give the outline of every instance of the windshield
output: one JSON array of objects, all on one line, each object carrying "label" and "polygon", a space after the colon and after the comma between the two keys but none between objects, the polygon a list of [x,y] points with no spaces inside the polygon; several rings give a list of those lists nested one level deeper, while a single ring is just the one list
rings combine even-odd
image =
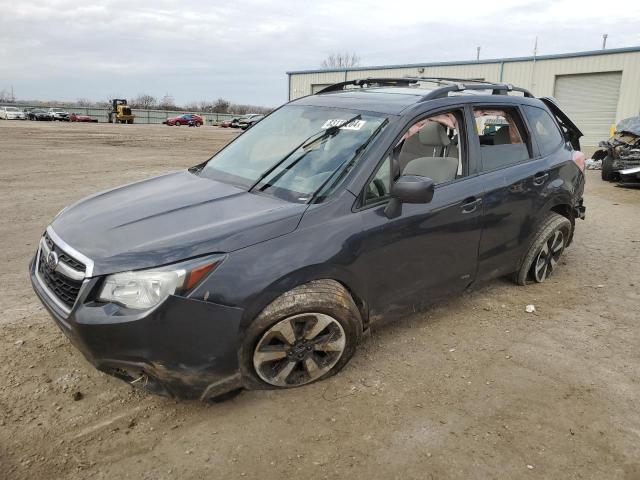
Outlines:
[{"label": "windshield", "polygon": [[6,107],[6,111],[11,112],[18,112],[19,110],[15,107]]},{"label": "windshield", "polygon": [[[223,150],[210,159],[201,172],[202,176],[262,192],[291,201],[302,203],[307,202],[321,189],[324,195],[342,178],[357,159],[362,148],[383,126],[386,117],[341,109],[288,105],[278,110],[245,132]],[[359,118],[339,129],[334,128],[355,117]]]}]

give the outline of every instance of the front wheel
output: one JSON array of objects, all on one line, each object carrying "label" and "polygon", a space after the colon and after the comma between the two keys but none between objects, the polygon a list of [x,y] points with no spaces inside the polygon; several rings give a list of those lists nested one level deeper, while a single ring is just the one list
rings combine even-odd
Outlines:
[{"label": "front wheel", "polygon": [[247,388],[289,388],[301,386],[331,376],[340,370],[353,355],[362,334],[362,323],[358,309],[348,291],[339,283],[333,280],[317,280],[297,287],[279,297],[267,307],[247,329],[241,352],[243,375]]},{"label": "front wheel", "polygon": [[181,126],[181,122],[180,121],[176,121],[175,124],[175,126],[179,126],[177,127]]},{"label": "front wheel", "polygon": [[529,281],[533,281],[537,283],[542,283],[552,274],[555,269],[571,235],[573,227],[569,219],[556,213],[550,213],[543,223],[538,233],[524,257],[519,268],[514,277],[515,282],[521,285],[526,285]]}]

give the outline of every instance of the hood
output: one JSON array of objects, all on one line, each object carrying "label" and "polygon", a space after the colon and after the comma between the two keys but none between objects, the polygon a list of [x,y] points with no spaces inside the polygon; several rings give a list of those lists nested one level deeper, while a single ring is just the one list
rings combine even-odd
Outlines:
[{"label": "hood", "polygon": [[635,117],[630,117],[620,121],[616,127],[616,132],[623,133],[629,133],[636,136],[640,136],[640,115]]},{"label": "hood", "polygon": [[248,192],[241,188],[197,176],[185,170],[164,175],[103,192],[79,201],[61,212],[52,223],[53,230],[67,244],[94,261],[93,275],[101,275],[120,271],[155,267],[210,253],[230,252],[286,234],[294,230],[307,206]]}]

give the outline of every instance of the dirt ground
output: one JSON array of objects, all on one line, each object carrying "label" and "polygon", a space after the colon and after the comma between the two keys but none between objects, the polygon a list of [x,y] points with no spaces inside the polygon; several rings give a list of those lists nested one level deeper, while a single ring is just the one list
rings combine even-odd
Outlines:
[{"label": "dirt ground", "polygon": [[[501,279],[426,310],[376,328],[345,370],[327,381],[288,391],[251,391],[223,403],[178,402],[133,391],[126,383],[97,372],[69,343],[41,307],[27,280],[27,264],[47,223],[66,204],[101,189],[199,163],[231,139],[237,132],[209,127],[197,129],[142,125],[64,124],[0,121],[0,256],[4,270],[0,306],[0,479],[72,479],[329,478],[439,479],[448,478],[549,478],[640,479],[640,355],[639,304],[640,190],[626,190],[601,182],[598,172],[589,172],[586,194],[587,220],[578,224],[575,242],[566,253],[561,266],[545,284],[520,287]],[[535,304],[535,314],[525,313],[526,304]]]}]

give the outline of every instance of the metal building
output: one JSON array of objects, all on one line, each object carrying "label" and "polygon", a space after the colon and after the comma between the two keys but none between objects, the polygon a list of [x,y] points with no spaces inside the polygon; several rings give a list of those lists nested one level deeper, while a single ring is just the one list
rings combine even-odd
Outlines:
[{"label": "metal building", "polygon": [[598,141],[608,138],[611,126],[624,118],[640,114],[640,47],[623,48],[550,55],[471,61],[429,63],[364,67],[335,70],[322,69],[287,72],[288,78],[289,100],[315,93],[329,84],[360,78],[375,77],[435,76],[474,79],[509,83],[530,89],[536,96],[554,96],[566,112],[584,132],[582,144],[588,147],[597,145]]}]

